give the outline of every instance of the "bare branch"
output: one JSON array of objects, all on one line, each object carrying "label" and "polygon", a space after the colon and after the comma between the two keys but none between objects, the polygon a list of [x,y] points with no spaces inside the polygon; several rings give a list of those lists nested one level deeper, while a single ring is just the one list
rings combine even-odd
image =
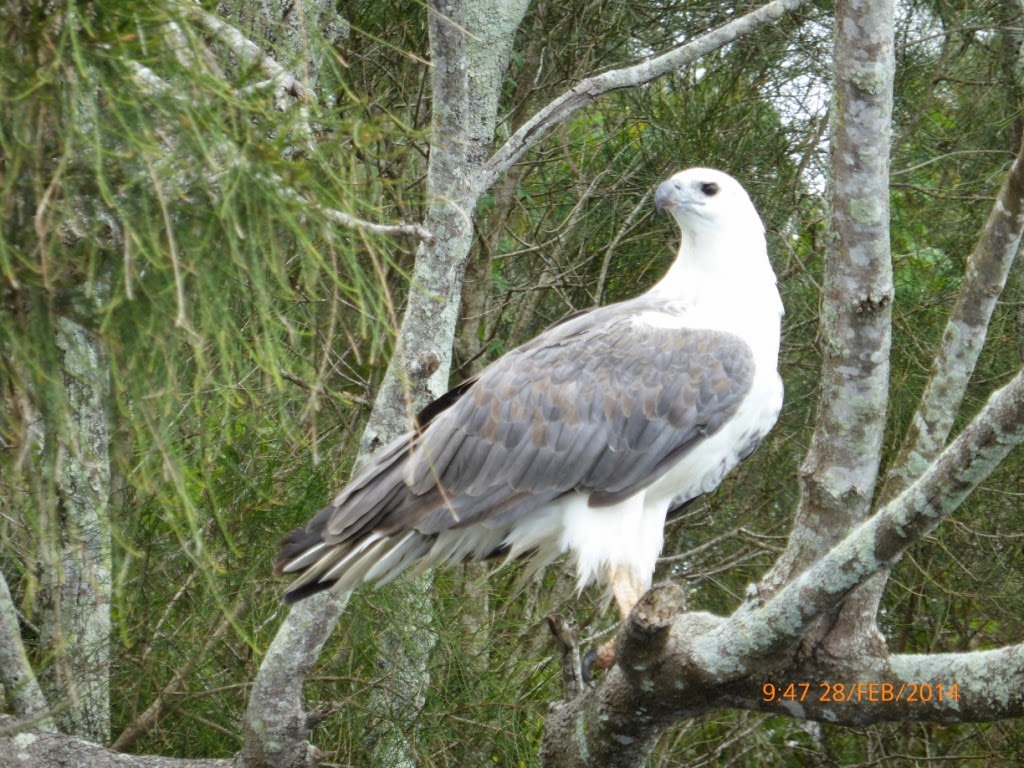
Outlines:
[{"label": "bare branch", "polygon": [[138,756],[119,753],[81,739],[61,734],[23,728],[21,723],[13,718],[0,714],[0,753],[3,757],[5,768],[38,768],[42,766],[76,766],[80,768],[230,768],[236,765],[235,758],[215,759],[183,759],[158,756]]},{"label": "bare branch", "polygon": [[742,608],[724,623],[717,642],[705,644],[701,666],[711,675],[745,675],[754,665],[796,643],[818,617],[839,604],[846,595],[883,567],[893,564],[908,548],[928,534],[966,498],[1024,437],[1024,370],[991,396],[987,404],[953,443],[949,445],[922,476],[894,500],[860,525],[824,556],[762,606]]},{"label": "bare branch", "polygon": [[[411,237],[426,242],[434,241],[434,235],[422,225],[401,223],[397,224],[380,224],[364,220],[336,209],[325,207],[305,200],[306,205],[312,209],[317,211],[333,222],[345,227],[375,234],[392,236]],[[289,189],[293,194],[299,194]]]},{"label": "bare branch", "polygon": [[301,81],[242,34],[239,30],[205,10],[196,2],[186,5],[186,14],[223,42],[244,62],[257,65],[274,82],[279,98],[275,100],[278,109],[283,109],[285,105],[280,96],[287,94],[302,102],[312,101],[314,97]]},{"label": "bare branch", "polygon": [[311,768],[319,763],[319,752],[306,740],[313,724],[304,709],[303,684],[348,602],[349,594],[328,591],[311,597],[294,605],[265,653],[253,683],[244,720],[245,736],[242,753],[248,765],[256,767],[274,766],[278,768]]},{"label": "bare branch", "polygon": [[789,545],[763,583],[769,592],[816,560],[870,513],[881,458],[889,384],[893,282],[889,234],[889,139],[891,131],[894,78],[894,14],[892,0],[844,0],[836,4],[835,65],[835,107],[831,110],[830,183],[830,234],[826,251],[820,334],[825,339],[817,417],[811,443],[800,472],[800,500]]},{"label": "bare branch", "polygon": [[798,682],[803,701],[797,702],[780,697],[765,702],[764,680],[751,680],[744,696],[729,696],[721,703],[806,719],[851,726],[885,722],[988,722],[1024,715],[1024,645],[1018,644],[998,649],[960,653],[893,655],[885,661],[883,670],[846,670],[839,676],[819,669],[807,674],[795,670],[783,680],[772,681],[780,692],[791,682]]},{"label": "bare branch", "polygon": [[608,92],[641,85],[688,65],[705,55],[784,17],[807,3],[807,0],[773,0],[765,5],[712,31],[661,55],[632,66],[606,72],[583,80],[539,110],[532,118],[523,124],[485,164],[475,180],[475,185],[481,192],[490,188],[496,179],[551,130]]},{"label": "bare branch", "polygon": [[37,718],[36,727],[46,730],[54,730],[54,725],[47,712],[47,702],[28,659],[22,639],[14,603],[5,576],[0,572],[0,682],[16,714],[23,718]]}]

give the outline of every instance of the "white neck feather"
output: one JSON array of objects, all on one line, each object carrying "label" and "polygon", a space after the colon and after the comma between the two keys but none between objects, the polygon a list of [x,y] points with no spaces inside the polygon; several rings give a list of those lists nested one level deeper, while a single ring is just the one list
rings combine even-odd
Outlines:
[{"label": "white neck feather", "polygon": [[678,256],[664,277],[648,292],[649,296],[670,301],[684,313],[686,326],[721,329],[777,349],[783,308],[777,287],[777,280],[768,258],[763,228],[755,213],[752,221],[728,230],[719,228],[694,226],[692,221],[682,222],[682,242]]}]

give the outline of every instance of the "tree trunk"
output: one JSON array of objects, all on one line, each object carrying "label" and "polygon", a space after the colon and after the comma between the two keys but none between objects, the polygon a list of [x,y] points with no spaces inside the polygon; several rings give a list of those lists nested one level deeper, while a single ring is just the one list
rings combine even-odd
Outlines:
[{"label": "tree trunk", "polygon": [[47,435],[55,451],[56,508],[52,510],[50,534],[53,544],[44,567],[44,580],[50,605],[43,636],[55,659],[44,678],[49,700],[57,706],[60,730],[101,744],[108,741],[110,730],[110,611],[112,584],[109,518],[110,466],[106,405],[109,397],[108,371],[100,342],[78,321],[66,316],[57,319],[57,343],[62,359],[68,420]]},{"label": "tree trunk", "polygon": [[[428,209],[424,225],[437,239],[420,244],[416,257],[408,302],[390,364],[361,445],[363,453],[371,453],[408,429],[414,412],[447,390],[464,276],[473,239],[477,205],[483,190],[473,183],[493,146],[501,85],[516,32],[528,4],[525,0],[493,0],[479,3],[462,0],[431,0],[429,22],[432,69],[432,141],[427,180]],[[428,663],[437,635],[431,628],[430,591],[433,579],[427,575],[401,586],[408,624],[390,629],[386,646],[397,651],[384,661],[392,685],[375,691],[369,709],[379,715],[379,728],[374,734],[377,765],[401,767],[417,765],[410,725],[422,707],[429,678]]]},{"label": "tree trunk", "polygon": [[[477,203],[482,190],[472,182],[492,148],[501,85],[515,33],[525,11],[527,0],[493,0],[490,4],[434,1],[429,16],[432,63],[433,135],[427,179],[428,210],[424,224],[435,238],[419,244],[406,308],[394,352],[361,442],[360,457],[367,457],[409,428],[413,413],[447,389],[462,281],[471,244]],[[296,604],[272,644],[258,674],[246,719],[246,753],[254,765],[303,766],[315,760],[314,750],[304,741],[308,722],[302,707],[301,689],[306,674],[341,613],[348,596],[326,594]],[[370,708],[381,716],[381,726],[373,735],[376,753],[385,765],[400,766],[414,763],[409,737],[410,722],[420,709],[427,680],[427,661],[436,638],[429,629],[429,576],[404,584],[410,626],[394,628],[397,634],[413,640],[387,660],[389,675],[398,687],[393,696],[388,690],[376,694]],[[273,671],[270,665],[283,666],[284,672]]]}]

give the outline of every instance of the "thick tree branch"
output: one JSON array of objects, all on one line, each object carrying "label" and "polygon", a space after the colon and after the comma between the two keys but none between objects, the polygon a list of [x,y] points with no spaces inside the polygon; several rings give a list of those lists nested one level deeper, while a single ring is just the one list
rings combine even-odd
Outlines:
[{"label": "thick tree branch", "polygon": [[889,146],[894,77],[893,6],[891,0],[841,0],[836,6],[834,106],[831,111],[830,178],[830,236],[827,244],[820,333],[825,340],[818,410],[812,442],[800,473],[800,500],[789,546],[763,583],[770,592],[819,557],[869,514],[880,462],[888,392],[893,285],[889,238]]},{"label": "thick tree branch", "polygon": [[[726,695],[721,704],[850,726],[884,722],[989,722],[1024,715],[1024,645],[1017,644],[1000,649],[959,653],[894,655],[883,661],[881,669],[844,669],[840,672],[818,668],[804,672],[794,670],[781,679],[750,680],[745,695]],[[773,700],[766,702],[765,682],[775,685]],[[781,696],[792,682],[796,685],[790,691],[803,701]]]},{"label": "thick tree branch", "polygon": [[306,740],[313,724],[304,707],[303,688],[305,680],[348,602],[349,594],[326,591],[293,605],[266,652],[252,687],[244,720],[244,744],[242,752],[249,766],[257,768],[313,768],[320,763],[322,754]]},{"label": "thick tree branch", "polygon": [[0,572],[0,683],[16,714],[23,719],[36,719],[35,727],[45,730],[54,730],[54,723],[47,713],[48,708],[46,699],[28,659],[22,639],[15,607],[5,576]]},{"label": "thick tree branch", "polygon": [[36,730],[24,730],[18,721],[6,715],[0,715],[0,754],[4,768],[38,768],[42,766],[74,766],[78,768],[230,768],[237,765],[234,758],[220,759],[185,759],[156,756],[136,756],[115,752],[87,741],[62,734]]},{"label": "thick tree branch", "polygon": [[[411,414],[447,389],[462,279],[471,243],[479,192],[466,180],[475,176],[492,145],[501,85],[516,30],[527,7],[526,0],[504,3],[450,3],[434,0],[429,18],[432,59],[432,139],[427,178],[428,214],[414,264],[412,284],[394,351],[361,442],[362,460],[408,429]],[[314,749],[304,741],[308,722],[302,708],[302,688],[307,674],[340,614],[347,596],[330,593],[305,600],[292,607],[260,668],[247,712],[245,752],[260,764],[280,768],[313,764]],[[401,691],[371,700],[368,707],[381,715],[382,727],[372,735],[379,758],[391,766],[410,764],[414,758],[408,747],[408,735],[393,726],[395,722],[411,722],[423,701],[427,659],[435,637],[428,628],[407,629],[408,647],[393,649],[389,671]],[[427,581],[406,582],[405,608],[412,626],[419,617],[429,621]]]},{"label": "thick tree branch", "polygon": [[613,91],[641,85],[688,65],[705,55],[782,18],[806,4],[808,0],[775,0],[712,31],[661,55],[632,66],[606,72],[583,80],[539,110],[533,117],[524,123],[484,165],[474,182],[479,191],[490,189],[496,179],[553,129],[602,96]]},{"label": "thick tree branch", "polygon": [[1024,437],[1024,370],[1009,383],[994,393],[984,408],[917,481],[894,500],[854,529],[834,548],[788,584],[762,606],[748,605],[738,611],[723,624],[718,642],[710,644],[701,666],[713,675],[742,675],[801,639],[815,620],[840,603],[844,597],[878,570],[895,562],[907,548],[927,535],[967,497]]},{"label": "thick tree branch", "polygon": [[[960,292],[947,324],[939,351],[933,362],[929,378],[898,456],[891,466],[879,495],[879,503],[883,504],[893,499],[918,477],[939,452],[948,438],[985,341],[990,320],[999,298],[1003,292],[1024,231],[1024,144],[1003,183],[985,226],[968,261]],[[847,601],[847,624],[860,630],[874,622],[888,577],[888,569],[881,569],[875,578]]]}]

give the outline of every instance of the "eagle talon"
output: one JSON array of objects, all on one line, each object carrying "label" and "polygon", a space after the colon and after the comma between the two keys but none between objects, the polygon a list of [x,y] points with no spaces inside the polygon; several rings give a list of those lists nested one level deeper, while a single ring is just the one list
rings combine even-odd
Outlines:
[{"label": "eagle talon", "polygon": [[583,683],[588,686],[595,682],[595,680],[592,673],[598,661],[598,656],[597,649],[591,648],[584,655],[581,661],[581,670]]},{"label": "eagle talon", "polygon": [[614,638],[597,648],[589,650],[584,656],[581,663],[581,669],[584,683],[589,684],[595,680],[592,673],[595,668],[605,671],[609,670],[617,661]]}]

